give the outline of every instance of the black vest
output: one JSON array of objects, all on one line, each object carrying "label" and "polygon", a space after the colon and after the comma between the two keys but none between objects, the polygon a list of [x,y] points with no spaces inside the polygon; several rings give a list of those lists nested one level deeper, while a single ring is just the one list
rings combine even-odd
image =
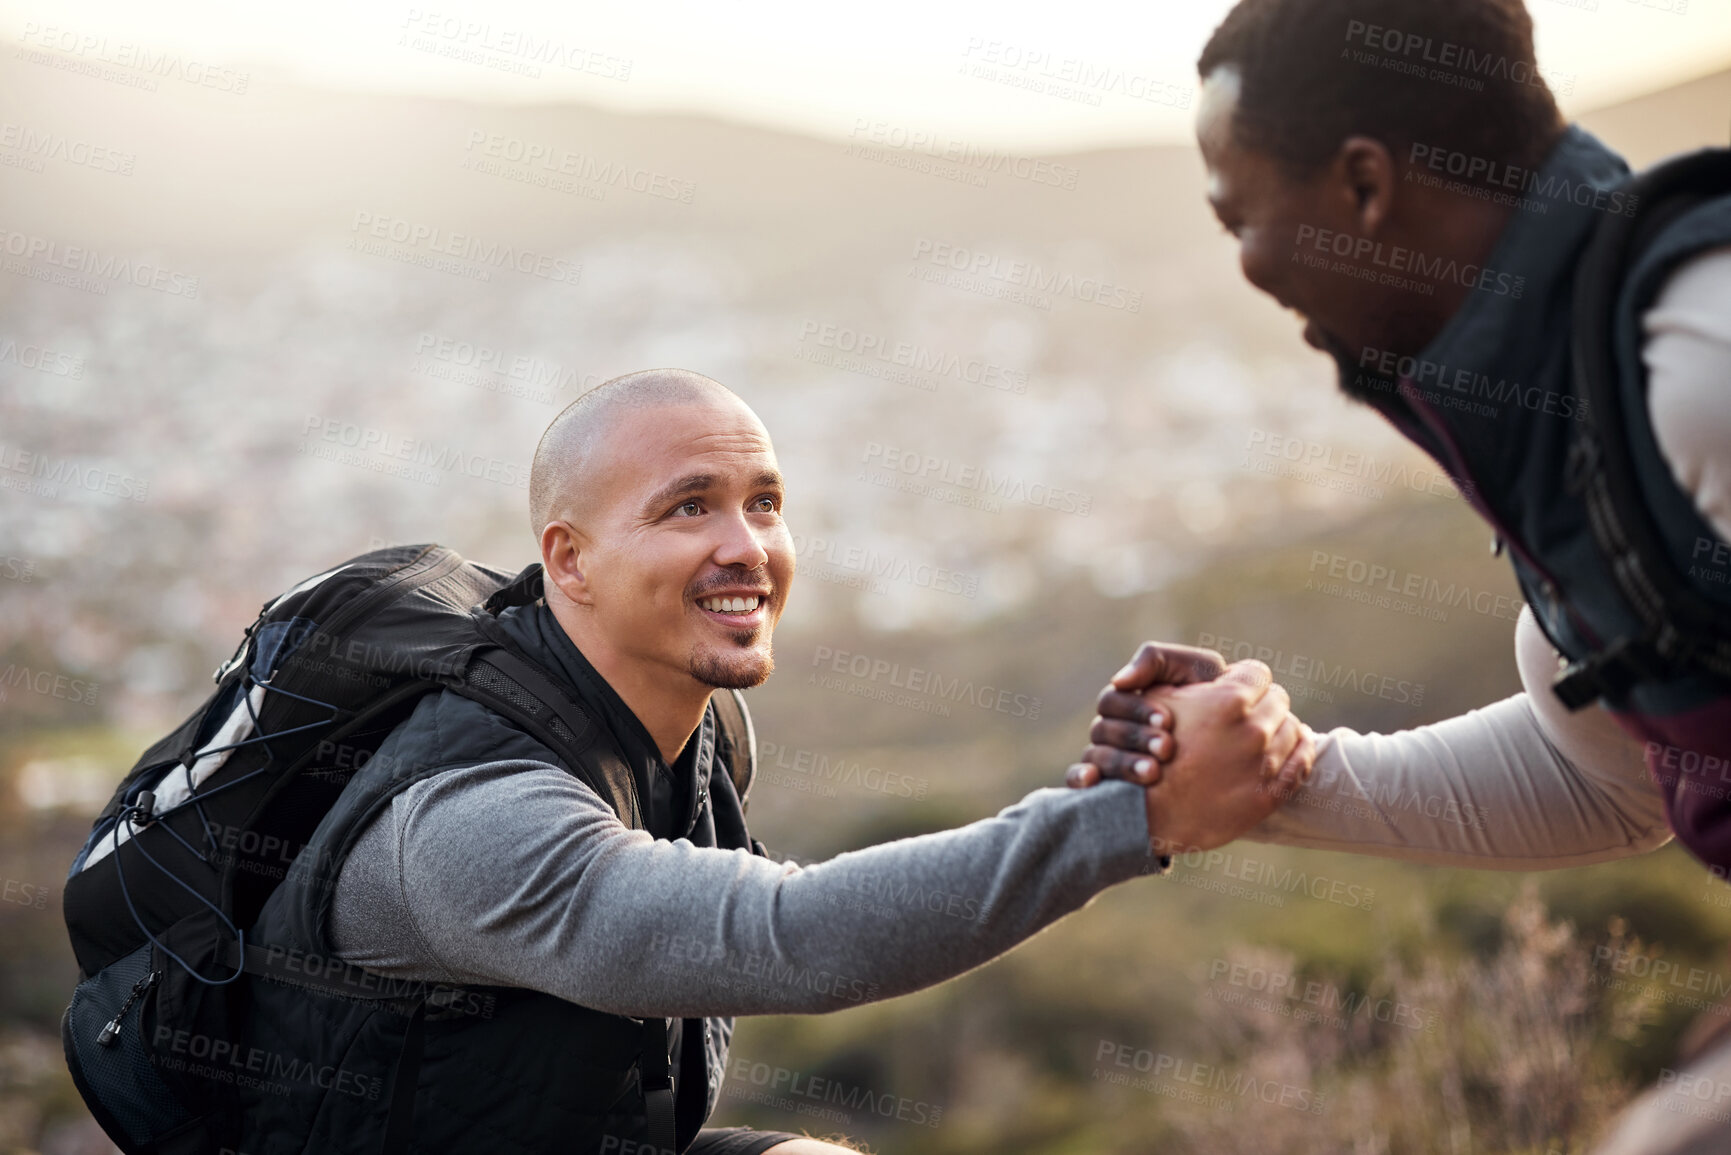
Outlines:
[{"label": "black vest", "polygon": [[[248,1155],[381,1152],[398,1071],[414,1070],[413,1099],[397,1104],[398,1128],[408,1118],[409,1151],[445,1155],[622,1151],[646,1140],[646,1112],[637,1070],[645,1033],[641,1021],[594,1011],[541,992],[511,987],[438,987],[388,980],[339,963],[328,933],[336,878],[360,834],[400,791],[444,769],[508,759],[560,764],[556,755],[499,715],[462,696],[441,691],[425,697],[351,781],[247,936],[271,961],[276,979],[252,977],[247,985],[248,1069],[236,1074],[246,1107],[241,1148]],[[670,775],[643,726],[573,645],[543,603],[504,611],[497,620],[512,642],[567,687],[604,734],[600,758],[639,783]],[[641,801],[641,813],[621,818],[657,836],[727,849],[754,848],[723,752],[713,704],[678,764],[688,779]],[[673,1023],[678,1146],[689,1143],[717,1103],[733,1020],[717,1018]]]},{"label": "black vest", "polygon": [[[1503,231],[1468,299],[1420,355],[1395,360],[1371,348],[1338,364],[1344,386],[1362,396],[1452,475],[1470,504],[1495,528],[1537,622],[1560,653],[1577,660],[1612,639],[1637,633],[1640,625],[1593,536],[1586,501],[1570,483],[1569,457],[1584,410],[1572,391],[1572,337],[1580,320],[1574,316],[1574,279],[1586,245],[1603,213],[1635,213],[1623,160],[1587,132],[1573,126],[1560,138]],[[1725,576],[1698,562],[1704,547],[1722,547],[1717,534],[1681,489],[1659,450],[1647,410],[1641,318],[1667,275],[1689,257],[1731,243],[1731,195],[1710,200],[1665,226],[1620,290],[1613,333],[1626,428],[1617,431],[1630,445],[1647,505],[1675,567],[1705,597],[1731,605]],[[1705,674],[1642,683],[1607,705],[1624,729],[1645,743],[1648,767],[1666,798],[1668,818],[1679,839],[1708,864],[1731,869],[1731,685]]]}]

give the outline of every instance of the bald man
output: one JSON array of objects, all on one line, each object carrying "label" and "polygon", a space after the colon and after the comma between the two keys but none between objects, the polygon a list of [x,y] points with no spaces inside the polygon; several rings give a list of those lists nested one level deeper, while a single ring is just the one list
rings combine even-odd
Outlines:
[{"label": "bald man", "polygon": [[[1257,823],[1277,804],[1266,779],[1306,753],[1286,698],[1254,663],[1183,693],[1185,743],[1152,790],[1117,781],[1089,791],[1039,790],[995,816],[956,830],[893,842],[804,867],[769,860],[744,829],[743,808],[717,755],[712,692],[761,684],[773,671],[772,634],[788,598],[796,558],[782,514],[784,484],[767,432],[749,408],[722,385],[693,373],[661,369],[611,380],[560,413],[542,438],[531,473],[531,517],[544,565],[544,600],[502,611],[497,620],[514,645],[564,684],[632,766],[647,766],[655,792],[647,811],[671,819],[633,830],[550,753],[471,700],[449,692],[430,695],[382,745],[373,763],[417,768],[414,783],[388,799],[341,859],[329,925],[340,958],[382,976],[498,991],[497,1022],[469,1035],[486,1058],[424,1064],[412,1103],[415,1150],[823,1155],[850,1149],[794,1134],[702,1128],[719,1101],[734,1015],[828,1012],[921,989],[983,964],[1120,882],[1162,869],[1154,850],[1218,844]],[[880,1114],[889,1089],[807,1084],[801,1101],[861,1103]],[[656,1140],[652,1096],[668,1089],[659,1071],[670,1072],[677,1138]],[[640,1042],[648,1029],[671,1019],[665,1053]],[[366,1147],[333,1123],[329,1151]]]}]

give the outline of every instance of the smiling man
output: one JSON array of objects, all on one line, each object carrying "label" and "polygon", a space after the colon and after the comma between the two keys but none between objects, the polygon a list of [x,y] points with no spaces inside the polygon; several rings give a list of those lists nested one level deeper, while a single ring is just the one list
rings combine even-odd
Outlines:
[{"label": "smiling man", "polygon": [[[1244,278],[1304,319],[1304,340],[1334,359],[1342,392],[1376,411],[1447,470],[1510,560],[1526,601],[1513,634],[1523,692],[1452,719],[1386,736],[1337,729],[1322,739],[1312,781],[1251,838],[1450,865],[1524,870],[1585,864],[1641,853],[1675,836],[1722,880],[1731,863],[1731,582],[1731,403],[1731,152],[1711,149],[1634,178],[1618,154],[1561,116],[1535,60],[1532,20],[1520,0],[1239,0],[1202,49],[1197,132],[1212,210],[1237,243]],[[1731,1150],[1725,1115],[1686,1111],[1678,1087],[1731,1086],[1731,1020],[1720,1009],[1702,1019],[1695,1063],[1634,1111],[1607,1150],[1675,1153]],[[1193,677],[1194,661],[1174,663],[1150,643],[1102,696],[1094,741],[1072,783],[1107,774],[1146,782],[1146,687]]]},{"label": "smiling man", "polygon": [[[1722,557],[1731,538],[1731,263],[1731,154],[1716,149],[1639,179],[1599,140],[1564,121],[1535,63],[1532,21],[1518,0],[1240,0],[1210,38],[1197,64],[1203,92],[1195,121],[1211,208],[1237,245],[1244,278],[1303,319],[1305,341],[1335,359],[1341,391],[1375,410],[1446,469],[1507,552],[1527,603],[1515,624],[1515,651],[1525,692],[1438,724],[1384,737],[1338,729],[1324,739],[1309,788],[1253,837],[1454,865],[1526,869],[1582,864],[1643,852],[1675,835],[1722,878],[1731,866],[1731,804],[1722,768],[1731,764],[1731,680],[1713,632],[1731,619]],[[1189,670],[1149,643],[1102,696],[1095,738],[1071,782],[1107,775],[1147,782],[1144,690]],[[1362,798],[1431,798],[1454,819],[1423,811],[1316,805],[1325,790]],[[1601,499],[1620,455],[1644,515],[1633,520]],[[1594,373],[1609,376],[1617,411],[1601,413],[1581,395]],[[1597,260],[1613,239],[1624,247],[1620,265]],[[1627,218],[1639,224],[1629,235],[1605,231]],[[1653,546],[1633,548],[1645,520]],[[1626,537],[1613,552],[1607,524]]]},{"label": "smiling man", "polygon": [[[596,755],[589,780],[504,716],[450,689],[426,695],[356,774],[300,858],[320,864],[320,878],[284,908],[316,956],[340,959],[368,985],[391,982],[446,984],[425,1016],[370,1015],[332,997],[291,1002],[254,1035],[274,1055],[327,1054],[340,1040],[343,1070],[396,1073],[358,1086],[364,1094],[326,1094],[315,1113],[291,1112],[263,1093],[239,1144],[245,1151],[487,1155],[500,1151],[632,1155],[834,1155],[848,1148],[793,1134],[705,1128],[727,1074],[733,1015],[829,1012],[925,988],[986,963],[1117,883],[1163,868],[1156,851],[1208,847],[1261,821],[1280,800],[1264,783],[1310,758],[1310,744],[1260,663],[1244,663],[1184,699],[1185,746],[1154,791],[1116,782],[1088,792],[1042,790],[971,826],[851,852],[809,867],[771,861],[749,833],[734,775],[751,730],[733,689],[761,684],[773,670],[773,630],[786,605],[796,557],[782,514],[783,482],[767,431],[737,395],[697,373],[660,369],[617,378],[581,398],[553,420],[535,456],[529,496],[543,566],[518,576],[495,619],[500,641],[582,708],[569,745]],[[647,788],[606,795],[613,781],[648,782]]]},{"label": "smiling man", "polygon": [[[549,426],[537,450],[531,476],[531,518],[550,583],[548,606],[569,638],[633,710],[669,764],[687,742],[716,688],[741,689],[761,684],[773,671],[773,629],[785,606],[796,560],[781,515],[783,484],[767,433],[748,408],[723,386],[692,373],[653,371],[612,381],[572,405]],[[728,531],[717,537],[718,504],[729,519]]]}]

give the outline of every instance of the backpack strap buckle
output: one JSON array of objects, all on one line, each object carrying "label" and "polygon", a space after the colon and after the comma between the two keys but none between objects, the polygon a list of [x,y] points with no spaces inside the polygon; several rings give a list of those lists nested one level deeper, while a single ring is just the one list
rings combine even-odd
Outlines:
[{"label": "backpack strap buckle", "polygon": [[1567,709],[1575,713],[1601,699],[1617,702],[1636,682],[1658,680],[1665,676],[1666,663],[1648,638],[1630,639],[1618,638],[1608,647],[1571,664],[1559,673],[1553,683],[1553,691]]},{"label": "backpack strap buckle", "polygon": [[507,608],[532,604],[543,596],[544,587],[541,563],[532,563],[509,582],[487,598],[482,607],[486,612],[495,616]]}]

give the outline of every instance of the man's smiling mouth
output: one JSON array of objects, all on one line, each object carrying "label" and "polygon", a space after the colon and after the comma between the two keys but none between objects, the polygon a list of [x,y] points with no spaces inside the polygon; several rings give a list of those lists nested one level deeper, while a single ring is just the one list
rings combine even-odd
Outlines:
[{"label": "man's smiling mouth", "polygon": [[756,611],[765,599],[757,595],[746,596],[711,596],[698,599],[697,604],[702,608],[713,613],[746,615]]}]

